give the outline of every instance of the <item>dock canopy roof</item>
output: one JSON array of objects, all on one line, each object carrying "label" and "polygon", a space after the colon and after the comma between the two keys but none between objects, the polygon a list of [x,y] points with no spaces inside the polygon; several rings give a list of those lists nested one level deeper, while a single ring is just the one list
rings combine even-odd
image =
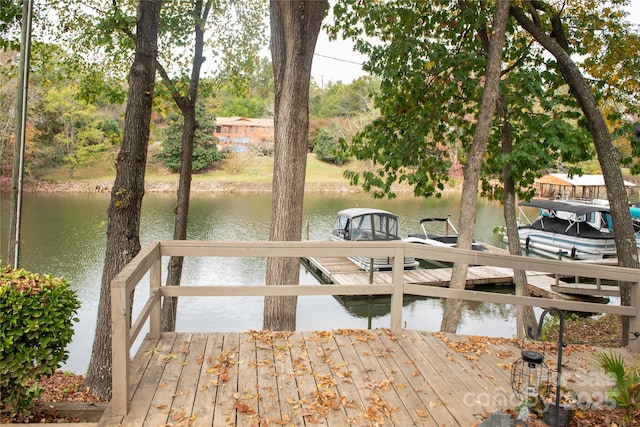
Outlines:
[{"label": "dock canopy roof", "polygon": [[[606,188],[603,175],[584,175],[580,176],[576,175],[569,176],[568,174],[556,173],[552,173],[536,179],[537,193],[538,197],[559,198],[568,198],[599,199],[608,199]],[[633,182],[624,180],[624,185],[628,192],[637,187]]]},{"label": "dock canopy roof", "polygon": [[528,202],[524,201],[519,203],[519,206],[525,206],[534,207],[551,211],[561,211],[574,213],[579,216],[593,212],[609,212],[609,207],[600,205],[578,204],[561,201],[540,200],[535,199]]},{"label": "dock canopy roof", "polygon": [[[605,186],[604,178],[603,175],[585,175],[579,176],[575,175],[571,176],[567,174],[555,173],[551,173],[536,180],[536,183],[564,186],[579,187],[586,187],[590,186],[595,187]],[[624,183],[625,187],[636,187],[633,183],[625,180]]]}]

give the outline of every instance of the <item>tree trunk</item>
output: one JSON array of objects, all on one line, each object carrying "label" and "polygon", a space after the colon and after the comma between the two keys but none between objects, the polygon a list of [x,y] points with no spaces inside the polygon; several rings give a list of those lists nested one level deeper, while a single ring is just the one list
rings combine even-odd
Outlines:
[{"label": "tree trunk", "polygon": [[[605,121],[600,111],[596,100],[586,80],[578,67],[571,59],[568,52],[550,36],[530,20],[520,8],[512,6],[511,13],[522,27],[528,32],[549,52],[555,57],[560,72],[571,89],[588,121],[603,175],[610,205],[610,210],[612,217],[619,266],[634,268],[638,268],[638,249],[636,244],[627,195],[617,153],[613,144]],[[631,283],[620,283],[621,305],[631,306]],[[626,342],[629,336],[629,319],[625,316],[623,323],[621,339]]]},{"label": "tree trunk", "polygon": [[[275,125],[274,163],[270,234],[270,241],[301,241],[302,217],[309,121],[308,109],[311,66],[316,42],[328,2],[324,0],[294,0],[288,1],[270,0],[271,45],[275,90]],[[297,297],[265,297],[263,320],[263,328],[273,330],[295,330]],[[299,284],[299,258],[268,258],[267,263],[266,284],[270,286]]]},{"label": "tree trunk", "polygon": [[[509,164],[505,163],[503,170],[503,207],[508,244],[509,254],[521,256],[522,254],[519,237],[516,210],[516,197],[515,184],[511,174]],[[506,155],[512,152],[512,128],[509,120],[508,111],[508,107],[504,99],[501,95],[498,101],[498,114],[501,124],[501,133],[502,153]],[[530,327],[534,330],[537,330],[537,321],[532,307],[528,306],[517,306],[516,325],[516,334],[519,339],[524,339],[527,334],[527,328]],[[529,296],[528,285],[525,271],[513,269],[515,289],[515,295],[522,296]]]},{"label": "tree trunk", "polygon": [[111,396],[112,366],[110,282],[140,250],[139,231],[142,199],[144,194],[144,179],[155,78],[157,51],[157,30],[162,0],[143,0],[138,3],[137,12],[137,25],[136,52],[129,76],[129,94],[126,113],[122,146],[118,155],[116,167],[116,176],[109,203],[105,261],[102,278],[96,329],[91,358],[84,385],[89,387],[92,393],[107,398]]},{"label": "tree trunk", "polygon": [[[181,156],[180,174],[176,205],[174,212],[174,240],[187,240],[188,221],[192,175],[193,156],[195,136],[198,125],[196,114],[196,109],[201,67],[204,61],[203,53],[204,41],[204,24],[207,20],[212,2],[208,0],[203,13],[203,2],[199,0],[195,4],[194,15],[200,17],[195,26],[195,38],[193,64],[189,88],[187,97],[181,97],[175,89],[167,74],[162,71],[164,84],[172,91],[173,98],[180,110],[184,118],[181,142],[182,151]],[[175,326],[178,301],[176,297],[168,297],[163,300],[161,320],[161,331],[166,332],[175,331]],[[166,286],[180,286],[183,263],[183,257],[171,257],[168,266]]]},{"label": "tree trunk", "polygon": [[[174,240],[186,240],[188,227],[188,217],[192,174],[193,152],[196,126],[196,118],[195,103],[191,103],[183,112],[184,122],[181,142],[182,146],[180,176],[177,194],[177,200],[174,212]],[[161,332],[168,332],[175,331],[175,326],[177,311],[177,297],[167,297],[163,300],[161,320]],[[166,286],[179,286],[180,284],[184,257],[171,256],[169,263]]]},{"label": "tree trunk", "polygon": [[[487,59],[485,85],[478,120],[464,173],[464,179],[461,202],[461,213],[457,248],[471,249],[476,219],[476,204],[478,184],[482,162],[488,139],[499,93],[499,83],[501,74],[502,56],[507,19],[509,14],[509,0],[498,0],[494,13],[491,37]],[[461,312],[462,300],[448,298],[445,305],[441,327],[441,332],[456,332]],[[454,263],[450,287],[454,289],[465,289],[468,264]]]}]

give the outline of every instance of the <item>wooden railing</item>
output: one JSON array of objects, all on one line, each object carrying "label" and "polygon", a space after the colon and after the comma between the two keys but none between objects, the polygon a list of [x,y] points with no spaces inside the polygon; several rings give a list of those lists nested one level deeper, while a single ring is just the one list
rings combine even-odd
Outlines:
[{"label": "wooden railing", "polygon": [[[401,332],[403,295],[459,299],[545,308],[551,306],[566,310],[623,315],[631,317],[631,331],[640,331],[640,270],[576,262],[561,261],[429,246],[402,242],[223,242],[201,241],[155,241],[146,246],[111,282],[113,370],[112,405],[113,415],[127,415],[130,397],[130,354],[133,343],[148,322],[150,338],[159,338],[162,297],[209,296],[290,296],[313,295],[387,295],[391,296],[390,329],[395,333]],[[374,283],[366,285],[341,285],[337,286],[292,284],[275,286],[245,284],[241,285],[224,285],[218,284],[191,286],[185,283],[177,287],[167,287],[162,284],[162,258],[171,256],[194,257],[282,257],[309,258],[360,256],[373,257],[389,257],[394,259],[391,283]],[[609,305],[473,291],[403,283],[403,257],[479,265],[494,266],[566,276],[633,283],[631,295],[632,306]],[[149,278],[149,296],[136,318],[132,319],[132,293],[147,273]],[[628,348],[640,352],[640,342],[631,341]]]}]

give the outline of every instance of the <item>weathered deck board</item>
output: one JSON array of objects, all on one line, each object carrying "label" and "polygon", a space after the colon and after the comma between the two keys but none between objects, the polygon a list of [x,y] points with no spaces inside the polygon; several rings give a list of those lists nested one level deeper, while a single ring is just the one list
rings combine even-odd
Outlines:
[{"label": "weathered deck board", "polygon": [[[275,371],[277,375],[278,387],[278,399],[280,406],[282,416],[281,421],[286,422],[291,425],[304,425],[304,421],[301,412],[297,409],[300,404],[300,390],[303,389],[297,381],[298,373],[296,372],[299,367],[296,362],[295,351],[298,347],[287,335],[278,334],[272,342],[273,354],[274,355]],[[292,396],[298,396],[298,399],[293,398]]]},{"label": "weathered deck board", "polygon": [[[421,396],[424,389],[421,387],[417,390],[412,388],[396,357],[398,352],[389,339],[390,336],[385,334],[379,334],[378,339],[369,341],[372,357],[377,360],[382,369],[381,373],[388,378],[389,382],[397,392],[399,398],[403,405],[400,412],[392,415],[392,421],[398,425],[421,425],[429,420],[429,411],[431,401],[425,401]],[[406,411],[413,421],[411,424],[408,420],[401,420],[399,415]],[[445,414],[441,423],[446,424],[451,418],[451,414]],[[414,371],[411,375],[417,375]],[[385,380],[381,383],[384,384]]]},{"label": "weathered deck board", "polygon": [[[500,409],[512,409],[519,404],[510,387],[510,364],[520,356],[521,342],[509,339],[472,337],[426,332],[406,331],[395,337],[387,330],[337,330],[322,332],[271,333],[267,332],[166,334],[159,340],[145,340],[133,363],[131,408],[126,417],[111,417],[109,405],[99,425],[146,426],[280,425],[313,426],[376,425],[419,426],[438,425],[473,426],[484,416]],[[608,383],[594,363],[595,348],[571,345],[564,350],[563,377],[580,397],[603,396]],[[546,347],[546,363],[555,369],[556,353]],[[638,357],[625,350],[616,350],[632,363],[638,363]]]},{"label": "weathered deck board", "polygon": [[[123,421],[123,425],[138,426],[142,426],[147,418],[150,410],[153,410],[152,403],[155,395],[157,391],[162,392],[161,383],[161,378],[168,363],[161,357],[153,357],[154,354],[171,354],[175,343],[176,335],[171,334],[163,336],[146,354],[140,355],[140,363],[146,364],[146,368],[140,380],[139,385],[135,391],[136,401],[136,405],[132,405],[131,409]],[[162,403],[171,404],[171,400]],[[170,399],[170,395],[166,398]]]},{"label": "weathered deck board", "polygon": [[238,367],[240,359],[239,350],[240,334],[236,333],[225,334],[221,345],[215,353],[210,365],[209,370],[214,374],[211,379],[212,383],[217,389],[214,411],[213,426],[226,426],[231,422],[236,423],[236,402],[234,395],[239,394],[238,384],[239,380],[238,376]]},{"label": "weathered deck board", "polygon": [[[409,387],[415,391],[420,400],[415,404],[414,411],[423,419],[431,425],[448,425],[451,421],[451,414],[447,408],[447,404],[441,391],[446,384],[438,372],[434,370],[429,374],[428,367],[423,364],[429,357],[418,350],[417,347],[412,345],[407,348],[401,348],[392,353],[393,357],[392,359],[397,365],[398,372],[402,373]],[[391,350],[395,347],[393,338],[386,334],[380,334],[379,336],[386,348]],[[414,340],[420,338],[411,338]]]},{"label": "weathered deck board", "polygon": [[223,337],[221,334],[215,334],[208,337],[203,354],[196,357],[196,363],[200,362],[200,370],[195,387],[195,400],[192,415],[194,419],[194,426],[211,426],[213,422],[215,404],[218,387],[212,383],[212,376],[210,369],[216,359]]},{"label": "weathered deck board", "polygon": [[334,364],[334,376],[339,386],[341,395],[347,404],[349,420],[358,420],[360,408],[366,408],[373,407],[373,403],[370,399],[368,393],[359,391],[369,390],[364,386],[369,368],[365,365],[356,351],[349,336],[336,334],[332,336],[336,343],[335,354],[344,362]]}]

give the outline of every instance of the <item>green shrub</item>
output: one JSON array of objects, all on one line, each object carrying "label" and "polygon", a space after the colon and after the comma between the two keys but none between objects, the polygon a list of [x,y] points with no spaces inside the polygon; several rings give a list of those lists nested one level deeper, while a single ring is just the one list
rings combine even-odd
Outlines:
[{"label": "green shrub", "polygon": [[320,129],[314,142],[314,151],[318,159],[327,163],[338,165],[343,165],[349,160],[348,155],[341,150],[342,143],[344,142],[344,138],[338,135],[338,130],[333,127]]},{"label": "green shrub", "polygon": [[[215,163],[221,160],[224,156],[218,151],[217,144],[217,140],[213,135],[215,128],[215,122],[212,116],[206,110],[200,101],[196,107],[196,113],[198,121],[198,125],[196,129],[193,143],[192,166],[192,172],[195,173],[203,172],[213,167]],[[162,151],[156,156],[174,173],[180,171],[182,160],[182,136],[184,124],[184,117],[177,114],[170,114],[167,119],[168,127],[166,130],[166,139],[162,144]]]},{"label": "green shrub", "polygon": [[0,413],[3,417],[19,421],[28,418],[32,407],[40,392],[37,387],[37,380],[44,375],[51,375],[69,356],[65,348],[71,342],[73,334],[73,322],[79,321],[75,316],[80,305],[75,293],[64,279],[46,275],[40,276],[21,269],[17,270],[6,267],[0,270]]},{"label": "green shrub", "polygon": [[610,353],[599,353],[596,357],[597,362],[604,372],[610,376],[615,381],[615,385],[607,391],[607,397],[614,399],[617,407],[622,409],[623,413],[623,425],[632,426],[633,412],[640,407],[640,369],[634,366],[630,367],[625,366],[625,360],[621,355],[610,351]]}]

